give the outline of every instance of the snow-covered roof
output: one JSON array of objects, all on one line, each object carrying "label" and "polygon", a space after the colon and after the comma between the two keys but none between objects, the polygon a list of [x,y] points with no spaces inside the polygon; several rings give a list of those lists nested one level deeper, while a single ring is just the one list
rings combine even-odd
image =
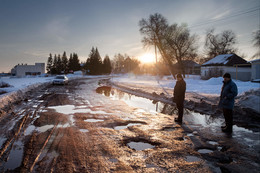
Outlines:
[{"label": "snow-covered roof", "polygon": [[222,64],[224,65],[228,63],[229,61],[229,59],[227,59],[235,54],[222,54],[224,55],[219,55],[212,59],[208,61],[201,65],[207,65],[218,64]]},{"label": "snow-covered roof", "polygon": [[260,59],[256,59],[249,62],[254,63],[260,62]]}]

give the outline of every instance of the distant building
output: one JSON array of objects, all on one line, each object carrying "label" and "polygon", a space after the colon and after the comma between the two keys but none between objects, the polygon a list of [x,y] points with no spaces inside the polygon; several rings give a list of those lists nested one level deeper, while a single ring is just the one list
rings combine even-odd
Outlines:
[{"label": "distant building", "polygon": [[201,78],[204,79],[208,79],[214,77],[218,77],[223,76],[224,73],[230,73],[232,78],[235,79],[245,81],[250,81],[251,79],[251,64],[247,62],[247,61],[240,57],[235,54],[222,54],[224,55],[219,55],[201,65]]},{"label": "distant building", "polygon": [[252,69],[251,73],[252,73],[251,77],[251,81],[260,82],[260,59],[255,60],[251,61],[252,66],[251,71]]},{"label": "distant building", "polygon": [[23,76],[32,75],[40,75],[45,73],[45,63],[35,63],[35,65],[26,65],[28,64],[22,65],[24,64],[20,65],[19,64],[14,67],[11,71],[12,76],[23,77]]}]

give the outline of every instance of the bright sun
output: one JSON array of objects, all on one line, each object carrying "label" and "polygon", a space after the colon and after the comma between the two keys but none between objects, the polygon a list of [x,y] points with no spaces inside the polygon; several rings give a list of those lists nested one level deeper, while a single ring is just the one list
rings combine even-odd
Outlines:
[{"label": "bright sun", "polygon": [[151,53],[146,53],[142,55],[141,55],[139,59],[142,63],[151,63],[155,62],[155,55]]}]

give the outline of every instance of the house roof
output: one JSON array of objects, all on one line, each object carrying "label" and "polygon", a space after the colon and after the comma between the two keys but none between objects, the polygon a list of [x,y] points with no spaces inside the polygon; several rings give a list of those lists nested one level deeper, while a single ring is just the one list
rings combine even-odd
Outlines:
[{"label": "house roof", "polygon": [[199,67],[201,66],[197,63],[191,60],[184,60],[183,63],[185,67]]},{"label": "house roof", "polygon": [[253,63],[257,63],[260,62],[260,59],[256,59],[249,62]]},{"label": "house roof", "polygon": [[242,58],[238,56],[235,54],[221,54],[223,55],[219,55],[208,61],[201,65],[204,66],[232,66],[236,64],[248,64],[248,62]]},{"label": "house roof", "polygon": [[[191,60],[183,60],[182,62],[185,68],[186,67],[199,67],[201,66],[197,63]],[[174,66],[178,66],[178,63],[177,63],[175,64],[174,65]]]}]

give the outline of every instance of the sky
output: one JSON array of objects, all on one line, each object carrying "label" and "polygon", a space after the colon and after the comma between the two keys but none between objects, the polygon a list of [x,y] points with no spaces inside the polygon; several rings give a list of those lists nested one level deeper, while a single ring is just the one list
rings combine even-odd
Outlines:
[{"label": "sky", "polygon": [[239,50],[239,55],[248,60],[256,53],[257,48],[253,47],[252,37],[252,33],[260,28],[260,0],[0,0],[0,72],[10,72],[11,68],[18,64],[24,63],[31,64],[38,62],[43,62],[47,63],[47,59],[50,53],[55,54],[62,54],[65,50],[68,55],[74,52],[78,54],[82,62],[86,61],[92,47],[97,47],[102,58],[108,55],[112,60],[114,55],[119,53],[128,55],[131,57],[140,58],[149,53],[153,53],[153,48],[148,49],[144,47],[141,41],[143,37],[140,33],[138,24],[141,19],[148,19],[150,15],[157,13],[161,14],[167,19],[169,24],[178,24],[187,23],[191,33],[199,35],[199,52],[203,54],[203,48],[205,40],[205,33],[207,29],[215,28],[215,33],[219,33],[225,30],[231,30],[235,32],[238,42],[236,46]]}]

